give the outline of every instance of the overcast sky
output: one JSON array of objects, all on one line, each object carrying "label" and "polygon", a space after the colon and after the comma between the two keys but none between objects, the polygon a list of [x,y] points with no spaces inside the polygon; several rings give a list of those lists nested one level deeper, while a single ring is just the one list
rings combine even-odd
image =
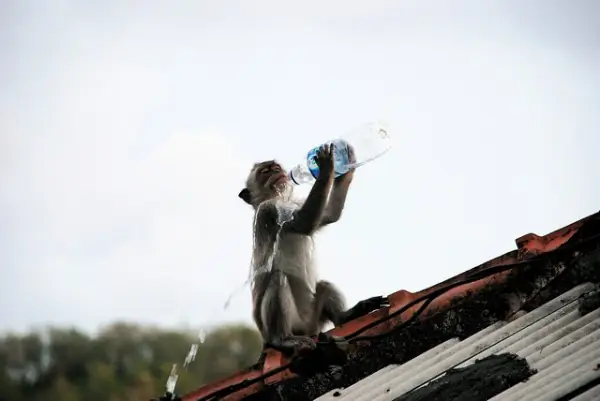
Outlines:
[{"label": "overcast sky", "polygon": [[515,248],[514,239],[531,231],[543,235],[600,209],[600,23],[599,1],[304,1],[299,3],[268,1],[14,1],[2,1],[0,13],[0,251],[0,330],[23,330],[49,323],[76,326],[88,330],[120,319],[171,326],[186,324],[197,326],[212,321],[251,320],[249,287],[239,291],[226,311],[222,307],[230,294],[244,284],[250,263],[252,210],[237,197],[252,162],[275,157],[288,167],[299,161],[309,148],[369,121],[383,119],[391,125],[394,146],[389,154],[357,170],[342,220],[317,237],[317,254],[321,277],[336,282],[352,304],[363,298],[399,290],[418,291]]}]

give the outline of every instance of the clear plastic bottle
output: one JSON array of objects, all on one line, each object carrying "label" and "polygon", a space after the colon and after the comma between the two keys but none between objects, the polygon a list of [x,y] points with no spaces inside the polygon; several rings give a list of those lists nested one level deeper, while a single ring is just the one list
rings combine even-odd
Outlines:
[{"label": "clear plastic bottle", "polygon": [[[388,151],[391,147],[391,142],[388,128],[383,124],[379,122],[362,125],[337,139],[325,142],[324,144],[334,144],[334,165],[335,177],[345,174],[352,168],[361,166],[379,157]],[[307,155],[304,163],[300,163],[292,168],[289,173],[290,180],[293,184],[300,185],[306,183],[314,182],[319,175],[319,168],[315,160],[315,156],[321,145],[310,150]],[[352,147],[355,160],[352,164],[349,160],[349,153],[348,144]]]}]

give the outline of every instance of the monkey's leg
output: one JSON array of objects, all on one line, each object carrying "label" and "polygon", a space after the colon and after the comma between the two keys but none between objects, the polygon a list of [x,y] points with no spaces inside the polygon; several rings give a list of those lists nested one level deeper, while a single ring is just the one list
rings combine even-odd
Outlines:
[{"label": "monkey's leg", "polygon": [[326,322],[331,321],[336,326],[341,324],[346,315],[345,310],[345,299],[341,293],[332,283],[325,281],[319,281],[316,286],[315,295],[313,303],[314,321],[314,325],[312,328],[314,334],[318,334],[318,339],[319,343],[336,343],[339,348],[344,341],[344,338],[325,333],[321,331]]},{"label": "monkey's leg", "polygon": [[324,324],[330,321],[337,326],[342,323],[345,316],[345,299],[339,290],[331,283],[327,281],[319,281],[316,286],[315,297],[313,303],[313,309],[315,324],[319,326],[313,328],[319,331]]},{"label": "monkey's leg", "polygon": [[319,323],[321,326],[329,320],[337,326],[367,314],[382,307],[390,305],[385,297],[377,296],[359,302],[352,308],[346,310],[344,298],[341,293],[332,283],[325,281],[320,281],[317,285],[315,297],[315,313],[319,318]]},{"label": "monkey's leg", "polygon": [[263,297],[261,308],[262,320],[264,327],[263,331],[265,338],[265,343],[270,346],[286,354],[298,354],[316,348],[316,344],[310,337],[302,336],[294,336],[292,331],[294,319],[298,319],[298,311],[286,276],[282,273],[274,270],[271,282]]}]

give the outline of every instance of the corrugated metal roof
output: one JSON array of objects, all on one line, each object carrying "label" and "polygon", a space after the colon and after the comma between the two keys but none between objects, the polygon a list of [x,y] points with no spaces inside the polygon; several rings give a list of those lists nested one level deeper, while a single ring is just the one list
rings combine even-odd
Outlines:
[{"label": "corrugated metal roof", "polygon": [[[316,399],[320,401],[347,400],[358,401],[383,401],[391,400],[425,385],[443,376],[446,371],[452,368],[462,368],[490,355],[509,352],[526,359],[531,368],[538,372],[528,379],[493,397],[492,401],[530,401],[561,397],[600,377],[600,307],[583,315],[579,310],[578,299],[596,288],[591,282],[576,287],[562,295],[510,322],[501,321],[461,341],[452,339],[401,365],[390,365],[345,389],[333,390]],[[599,399],[600,386],[596,386],[575,398],[579,400]]]}]

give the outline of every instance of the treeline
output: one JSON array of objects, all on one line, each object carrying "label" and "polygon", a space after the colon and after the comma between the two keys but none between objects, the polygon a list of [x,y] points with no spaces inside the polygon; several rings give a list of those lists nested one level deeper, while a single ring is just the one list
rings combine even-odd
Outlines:
[{"label": "treeline", "polygon": [[223,326],[208,332],[204,343],[200,345],[195,359],[186,370],[180,369],[191,345],[198,342],[198,331],[168,330],[123,323],[118,323],[106,328],[93,337],[75,329],[53,328],[21,335],[8,334],[0,338],[0,401],[144,401],[162,395],[165,390],[165,384],[174,363],[179,366],[179,377],[176,392],[182,394],[255,363],[261,350],[260,336],[254,328],[242,325]]}]

